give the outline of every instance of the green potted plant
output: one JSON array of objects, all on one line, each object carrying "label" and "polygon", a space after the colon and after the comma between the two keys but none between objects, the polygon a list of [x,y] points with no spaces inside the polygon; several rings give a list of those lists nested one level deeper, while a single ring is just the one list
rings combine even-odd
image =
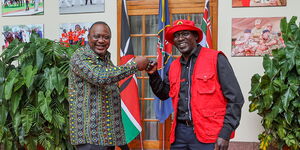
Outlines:
[{"label": "green potted plant", "polygon": [[286,47],[275,50],[272,53],[272,57],[265,55],[263,58],[263,65],[264,71],[263,75],[256,74],[252,75],[250,95],[249,98],[250,104],[249,108],[250,112],[256,111],[262,118],[262,126],[264,127],[264,131],[259,135],[260,145],[260,149],[266,150],[270,147],[276,147],[279,149],[284,149],[286,148],[294,150],[299,150],[300,138],[300,28],[296,23],[297,17],[292,17],[288,23],[285,17],[283,18],[280,25],[283,37]]},{"label": "green potted plant", "polygon": [[5,150],[26,149],[33,150],[42,147],[43,149],[52,150],[75,149],[69,142],[68,103],[67,99],[68,95],[68,81],[69,59],[73,52],[78,46],[66,47],[57,42],[47,39],[42,39],[33,33],[29,43],[24,43],[14,40],[3,52],[0,56],[0,140],[0,144],[4,144]]}]

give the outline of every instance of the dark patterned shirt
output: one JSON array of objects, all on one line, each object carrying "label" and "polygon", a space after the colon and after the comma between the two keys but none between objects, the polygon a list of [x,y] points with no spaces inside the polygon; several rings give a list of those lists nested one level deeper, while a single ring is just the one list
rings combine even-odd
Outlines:
[{"label": "dark patterned shirt", "polygon": [[107,146],[122,145],[126,144],[125,139],[124,130],[121,117],[121,103],[119,89],[117,82],[137,72],[136,62],[132,62],[122,66],[114,66],[110,58],[110,54],[108,51],[104,58],[100,58],[88,45],[86,47],[78,49],[73,55],[70,62],[69,93],[69,98],[70,136],[72,145],[87,144],[87,143],[91,144]]}]

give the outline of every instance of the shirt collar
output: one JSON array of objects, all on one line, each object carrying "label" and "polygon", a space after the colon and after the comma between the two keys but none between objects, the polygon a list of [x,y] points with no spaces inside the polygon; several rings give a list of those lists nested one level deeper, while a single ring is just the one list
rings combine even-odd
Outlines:
[{"label": "shirt collar", "polygon": [[110,60],[111,56],[111,53],[107,51],[105,55],[103,56],[105,57],[101,57],[92,50],[88,44],[85,44],[87,45],[83,48],[87,55],[88,55],[97,59],[99,59],[103,61],[107,61]]},{"label": "shirt collar", "polygon": [[[199,44],[196,45],[198,46],[194,48],[190,57],[189,56],[189,60],[194,57],[198,57],[199,53],[201,49],[201,45]],[[182,64],[185,64],[189,61],[184,61],[186,60],[181,56],[180,61]]]}]

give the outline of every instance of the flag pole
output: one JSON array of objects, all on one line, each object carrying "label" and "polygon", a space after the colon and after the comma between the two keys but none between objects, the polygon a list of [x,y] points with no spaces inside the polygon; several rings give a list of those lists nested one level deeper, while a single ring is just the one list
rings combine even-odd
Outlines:
[{"label": "flag pole", "polygon": [[142,135],[142,131],[140,134],[140,142],[141,150],[143,150],[143,144]]},{"label": "flag pole", "polygon": [[[164,63],[164,62],[165,46],[164,48],[165,44],[165,29],[163,29],[163,35],[162,40],[163,44],[162,53],[162,63]],[[163,143],[162,147],[163,145],[163,150],[165,149],[165,120],[163,123],[163,136],[162,134],[163,138],[163,142],[162,145]],[[160,69],[162,70],[162,80],[164,80],[164,74],[163,76],[164,72],[164,69]],[[165,21],[164,23],[164,28],[165,26]]]}]

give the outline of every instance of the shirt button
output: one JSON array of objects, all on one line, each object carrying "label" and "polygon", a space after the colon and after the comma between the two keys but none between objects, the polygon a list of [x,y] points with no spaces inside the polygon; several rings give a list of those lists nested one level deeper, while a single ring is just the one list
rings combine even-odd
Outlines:
[{"label": "shirt button", "polygon": [[184,98],[186,99],[187,102],[188,100],[188,98]]},{"label": "shirt button", "polygon": [[188,114],[188,112],[184,113],[187,114]]},{"label": "shirt button", "polygon": [[188,82],[185,83],[188,85]]}]

